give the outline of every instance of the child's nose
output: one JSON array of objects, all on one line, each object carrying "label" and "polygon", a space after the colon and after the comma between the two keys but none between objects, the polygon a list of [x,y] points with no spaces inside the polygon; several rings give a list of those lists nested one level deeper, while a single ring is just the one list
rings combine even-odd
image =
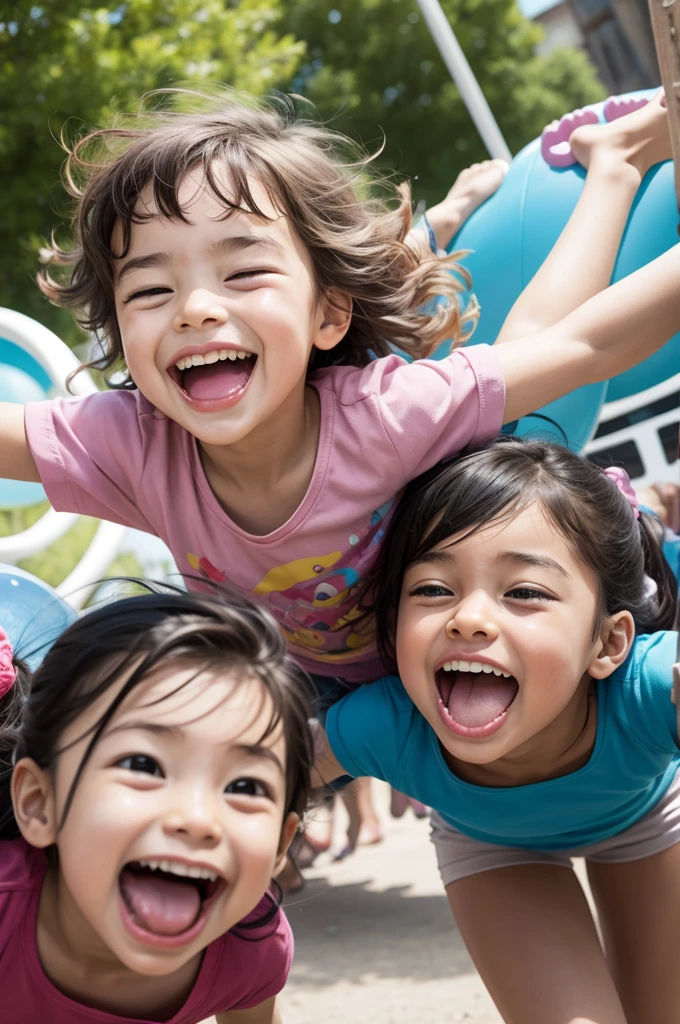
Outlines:
[{"label": "child's nose", "polygon": [[475,639],[486,640],[494,640],[499,634],[499,628],[493,613],[493,604],[486,594],[478,591],[461,601],[452,613],[445,627],[447,635],[451,638],[460,637],[467,640]]},{"label": "child's nose", "polygon": [[[187,791],[177,792],[163,820],[163,829],[167,835],[183,838],[187,842],[194,845],[213,847],[218,845],[223,837],[223,826],[217,803],[207,794],[194,789]],[[220,807],[225,806],[220,801]]]},{"label": "child's nose", "polygon": [[186,297],[180,309],[174,319],[174,329],[181,332],[188,329],[199,330],[223,325],[228,319],[227,311],[216,295],[205,289],[193,289]]}]

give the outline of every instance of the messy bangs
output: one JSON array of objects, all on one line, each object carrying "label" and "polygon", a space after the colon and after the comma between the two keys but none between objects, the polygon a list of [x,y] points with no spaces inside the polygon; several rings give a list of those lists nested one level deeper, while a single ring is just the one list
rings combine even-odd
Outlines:
[{"label": "messy bangs", "polygon": [[[228,216],[237,210],[263,217],[249,184],[257,179],[275,208],[288,216],[311,257],[318,294],[334,289],[350,297],[354,313],[345,339],[330,353],[313,352],[311,371],[330,361],[364,366],[374,355],[386,355],[396,346],[419,359],[448,337],[460,344],[471,332],[478,313],[473,302],[462,317],[459,308],[460,292],[471,280],[454,255],[423,259],[403,242],[411,226],[410,190],[369,172],[373,159],[347,138],[317,122],[299,116],[296,104],[289,96],[258,100],[227,94],[217,106],[215,98],[175,91],[181,109],[128,116],[112,127],[91,132],[68,149],[63,180],[75,203],[72,248],[60,248],[54,241],[46,256],[53,268],[39,273],[39,285],[53,303],[74,309],[79,324],[98,337],[104,355],[86,365],[104,371],[122,366],[123,353],[114,300],[115,263],[129,252],[133,225],[156,215],[190,221],[177,196],[187,173],[197,170]],[[118,224],[122,238],[121,251],[113,251],[112,236]],[[436,297],[441,299],[433,313],[423,308]],[[129,376],[114,386],[135,387]],[[149,203],[140,198],[149,189]]]}]

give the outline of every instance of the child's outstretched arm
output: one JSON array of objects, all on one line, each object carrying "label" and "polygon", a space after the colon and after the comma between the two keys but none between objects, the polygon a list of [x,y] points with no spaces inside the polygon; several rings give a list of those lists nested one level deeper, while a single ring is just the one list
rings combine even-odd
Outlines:
[{"label": "child's outstretched arm", "polygon": [[27,441],[24,425],[24,409],[22,405],[4,402],[0,402],[0,478],[39,482],[39,475]]},{"label": "child's outstretched arm", "polygon": [[277,1002],[277,997],[273,997],[258,1005],[247,1009],[230,1011],[217,1014],[215,1018],[216,1024],[283,1024],[283,1018]]},{"label": "child's outstretched arm", "polygon": [[609,379],[639,363],[663,346],[680,328],[680,244],[633,274],[596,295],[553,326],[522,339],[514,339],[496,349],[504,373],[506,388],[505,422],[513,421],[583,385]]},{"label": "child's outstretched arm", "polygon": [[566,226],[546,259],[512,307],[496,340],[496,344],[528,335],[553,325],[591,297],[609,286],[623,234],[634,198],[645,174],[654,165],[672,157],[667,114],[662,93],[643,108],[605,125],[587,125],[577,128],[570,137],[570,144],[579,162],[588,169],[583,190]]}]

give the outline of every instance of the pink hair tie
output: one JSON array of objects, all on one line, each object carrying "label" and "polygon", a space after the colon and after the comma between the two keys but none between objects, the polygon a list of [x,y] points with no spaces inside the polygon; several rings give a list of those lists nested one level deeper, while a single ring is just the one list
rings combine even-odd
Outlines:
[{"label": "pink hair tie", "polygon": [[605,476],[614,483],[624,496],[630,505],[634,512],[636,519],[639,519],[639,504],[637,495],[631,483],[630,479],[626,470],[620,467],[609,467],[604,470]]},{"label": "pink hair tie", "polygon": [[5,631],[0,626],[0,697],[2,697],[11,689],[15,682],[17,677],[17,670],[13,663],[13,650],[12,645]]}]

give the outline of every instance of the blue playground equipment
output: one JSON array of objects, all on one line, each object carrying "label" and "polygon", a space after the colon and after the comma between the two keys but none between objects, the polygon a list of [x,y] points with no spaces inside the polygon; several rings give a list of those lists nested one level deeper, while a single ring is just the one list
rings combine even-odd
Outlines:
[{"label": "blue playground equipment", "polygon": [[[52,332],[24,315],[8,309],[0,308],[0,401],[23,403],[66,394],[65,379],[80,365],[75,356]],[[82,559],[57,589],[57,593],[76,609],[83,605],[115,556],[125,529],[115,524],[102,523]],[[41,551],[59,539],[77,520],[77,515],[49,510],[35,524],[22,532],[8,537],[0,537],[0,562],[14,565],[23,558]],[[13,509],[34,505],[46,498],[40,484],[5,480],[0,479],[0,509]],[[85,395],[97,391],[93,381],[85,372],[73,379],[72,390],[73,395]]]},{"label": "blue playground equipment", "polygon": [[0,564],[0,621],[18,655],[26,660],[31,669],[35,669],[53,642],[79,615],[74,608],[44,582],[14,566]]},{"label": "blue playground equipment", "polygon": [[[547,256],[572,212],[582,188],[586,171],[577,164],[559,170],[547,164],[541,154],[540,140],[534,140],[516,156],[499,191],[472,215],[451,243],[450,250],[472,249],[464,264],[472,274],[473,290],[482,308],[479,324],[471,343],[493,342],[513,303]],[[680,334],[675,336],[663,349],[638,366],[607,383],[586,386],[538,411],[560,425],[571,447],[578,450],[591,442],[587,450],[624,462],[639,486],[657,479],[676,479],[677,442],[680,398]],[[645,178],[634,203],[617,261],[613,281],[623,278],[677,243],[678,214],[675,198],[672,161],[654,167]],[[529,416],[519,422],[518,433],[564,438],[542,420]],[[653,97],[657,89],[630,94],[639,97]],[[603,102],[592,107],[603,122]]]}]

